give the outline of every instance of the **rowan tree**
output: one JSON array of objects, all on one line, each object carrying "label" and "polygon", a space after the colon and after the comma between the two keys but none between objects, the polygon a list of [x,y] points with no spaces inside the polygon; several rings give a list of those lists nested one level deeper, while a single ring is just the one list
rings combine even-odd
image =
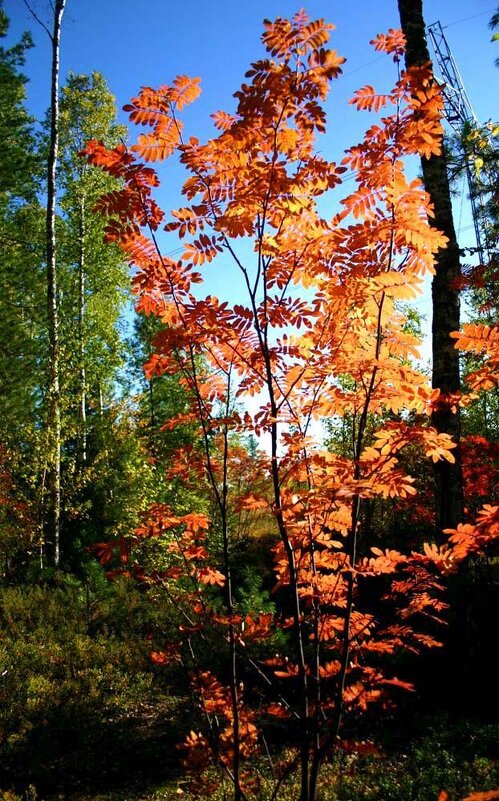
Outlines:
[{"label": "rowan tree", "polygon": [[[345,718],[388,703],[389,690],[412,689],[388,667],[382,668],[383,657],[436,644],[433,627],[444,609],[437,573],[451,571],[476,542],[468,529],[452,533],[458,549],[426,545],[422,554],[375,548],[366,557],[357,550],[367,502],[376,497],[411,499],[415,480],[403,470],[400,454],[407,445],[419,445],[430,461],[453,460],[451,437],[430,427],[428,418],[440,397],[414,365],[418,341],[408,330],[398,302],[414,298],[446,238],[427,222],[434,212],[419,180],[406,179],[403,160],[410,155],[431,155],[440,152],[442,99],[426,65],[401,70],[391,93],[380,95],[368,84],[351,98],[357,109],[384,113],[338,164],[327,160],[316,150],[316,137],[327,128],[323,104],[333,80],[340,75],[343,58],[327,47],[331,25],[300,12],[291,20],[266,21],[263,41],[267,54],[251,66],[238,93],[235,113],[214,113],[215,135],[205,143],[183,134],[181,111],[199,95],[199,80],[181,76],[155,90],[145,86],[126,108],[132,122],[148,128],[130,150],[121,145],[111,151],[95,140],[86,146],[88,159],[123,181],[123,189],[102,196],[98,207],[113,219],[107,228],[107,240],[118,243],[133,266],[138,310],[158,317],[162,323],[145,375],[179,375],[191,408],[177,417],[178,424],[191,423],[199,433],[200,447],[181,447],[170,470],[185,480],[209,487],[213,511],[181,511],[157,503],[121,554],[127,570],[170,595],[182,620],[178,640],[151,654],[157,664],[180,659],[189,665],[206,726],[186,739],[188,769],[199,773],[214,766],[221,782],[231,782],[235,801],[260,792],[255,755],[265,748],[265,720],[285,719],[297,754],[274,770],[273,800],[292,771],[300,771],[300,801],[316,800],[321,764],[337,743]],[[275,583],[272,607],[243,615],[237,592],[234,509],[259,512],[272,526]],[[152,196],[160,178],[148,162],[160,162],[176,154],[189,173],[183,188],[186,203],[167,218]],[[348,417],[352,424],[352,454],[332,454],[314,434],[314,421]],[[236,475],[241,435],[266,441],[266,450],[254,454],[253,469],[267,479],[241,494]],[[205,270],[223,269],[227,284],[237,281],[242,297],[236,303],[201,293]],[[399,71],[404,44],[402,33],[392,30],[375,38],[374,48],[392,55]],[[357,186],[341,200],[341,211],[323,213],[347,169],[354,172]],[[183,240],[183,255],[175,260],[161,252],[161,227]],[[144,571],[139,553],[152,544],[160,554],[156,571]],[[202,663],[207,643],[218,643],[219,675]],[[487,509],[476,526],[487,539],[498,510]],[[366,435],[368,421],[389,414],[392,420]],[[101,544],[101,555],[108,560],[113,545]],[[210,792],[209,772],[199,786]],[[252,411],[240,404],[252,396]],[[368,605],[377,593],[376,613]],[[377,613],[384,602],[391,614]]]}]

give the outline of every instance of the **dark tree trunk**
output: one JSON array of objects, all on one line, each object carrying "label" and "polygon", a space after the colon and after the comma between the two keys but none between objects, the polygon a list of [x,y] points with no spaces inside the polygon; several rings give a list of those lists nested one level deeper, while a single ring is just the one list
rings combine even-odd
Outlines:
[{"label": "dark tree trunk", "polygon": [[[460,390],[459,355],[449,334],[460,328],[460,305],[456,279],[460,276],[459,250],[454,227],[445,152],[441,155],[422,159],[422,165],[424,184],[434,206],[435,218],[431,223],[448,237],[448,246],[437,253],[432,289],[433,320],[432,325],[432,386],[445,394]],[[435,467],[435,501],[437,534],[447,527],[454,528],[463,518],[463,497],[462,474],[460,456],[457,451],[455,465],[440,460]],[[426,40],[422,4],[422,0],[398,0],[401,25],[407,41],[406,64],[407,68],[431,61]],[[432,413],[432,423],[439,432],[449,434],[459,444],[460,428],[459,410],[453,412],[448,404],[443,404]]]}]

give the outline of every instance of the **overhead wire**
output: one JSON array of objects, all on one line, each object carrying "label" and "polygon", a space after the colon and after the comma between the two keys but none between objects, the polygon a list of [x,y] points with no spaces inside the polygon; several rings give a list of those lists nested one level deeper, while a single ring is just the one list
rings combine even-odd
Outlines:
[{"label": "overhead wire", "polygon": [[[445,25],[441,28],[448,28],[468,21],[472,19],[494,13],[495,7],[457,20]],[[381,55],[353,69],[343,73],[342,77],[344,78],[353,75],[374,64],[384,59],[384,55]],[[342,177],[342,183],[352,180],[355,176],[355,171],[351,171]],[[464,231],[474,226],[468,226],[464,228],[461,228],[462,209],[462,195],[461,198],[461,206],[459,222],[459,232]],[[183,250],[183,248],[178,248],[164,255],[168,256],[172,256],[177,254]]]},{"label": "overhead wire", "polygon": [[[476,18],[482,16],[493,14],[496,8],[491,8],[491,9],[476,13],[452,22],[442,26],[442,28],[448,28]],[[352,75],[381,60],[386,56],[381,55],[363,64],[342,74],[342,78]]]},{"label": "overhead wire", "polygon": [[452,22],[442,27],[447,28],[452,27],[456,25],[487,14],[493,14],[496,8],[492,8],[489,10],[483,11]]}]

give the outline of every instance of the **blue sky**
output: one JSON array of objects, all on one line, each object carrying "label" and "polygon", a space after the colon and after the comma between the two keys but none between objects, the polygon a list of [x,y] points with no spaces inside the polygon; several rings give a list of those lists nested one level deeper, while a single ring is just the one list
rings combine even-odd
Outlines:
[{"label": "blue sky", "polygon": [[[260,38],[263,17],[290,16],[300,5],[289,0],[251,0],[245,3],[235,0],[185,0],[175,3],[164,0],[68,0],[62,29],[61,74],[98,70],[104,74],[121,107],[141,85],[155,85],[166,82],[179,73],[202,76],[203,96],[197,104],[195,119],[199,135],[211,111],[228,106],[249,62],[260,54]],[[447,36],[478,117],[484,120],[498,115],[499,70],[493,66],[499,45],[491,43],[487,24],[496,4],[493,0],[426,0],[424,7],[426,22],[438,20],[446,27]],[[385,79],[390,75],[390,60],[376,57],[368,43],[374,34],[399,25],[396,0],[359,0],[355,2],[311,0],[304,6],[311,17],[324,17],[336,25],[332,45],[347,58],[345,77],[335,87],[333,102],[338,112],[344,111],[344,102],[358,85]],[[14,41],[26,27],[32,31],[36,46],[29,54],[26,72],[30,79],[29,102],[34,113],[39,117],[48,105],[50,56],[48,37],[30,18],[22,0],[5,0],[4,7],[11,20],[11,37]],[[341,121],[341,139],[348,143],[360,129],[361,122],[346,125]],[[45,0],[30,0],[41,19],[49,19],[49,3]]]},{"label": "blue sky", "polygon": [[[261,55],[260,37],[263,17],[290,16],[301,6],[290,0],[210,0],[185,0],[178,2],[162,0],[68,0],[63,25],[61,53],[61,81],[70,72],[101,71],[106,78],[120,110],[141,85],[155,86],[170,81],[177,73],[202,77],[203,95],[186,114],[186,132],[202,138],[211,134],[210,112],[220,109],[232,110],[232,94],[237,89],[250,62]],[[311,17],[324,17],[336,25],[331,45],[347,58],[343,77],[334,83],[328,106],[329,129],[320,146],[328,157],[339,159],[344,148],[358,141],[368,123],[366,115],[358,114],[347,102],[356,88],[368,82],[380,89],[390,86],[394,76],[393,65],[388,57],[376,55],[368,43],[375,34],[399,25],[396,0],[359,0],[349,3],[344,0],[310,0],[304,6]],[[499,118],[499,70],[494,65],[499,45],[491,43],[487,25],[496,5],[495,0],[425,0],[423,9],[427,23],[441,20],[478,119],[485,121]],[[5,0],[4,8],[11,20],[10,40],[16,41],[24,29],[31,30],[36,45],[29,53],[25,71],[29,78],[28,101],[32,114],[41,119],[49,103],[50,49],[47,35],[31,18],[22,0]],[[40,19],[50,20],[49,0],[30,0]],[[468,226],[465,210],[461,216]],[[170,204],[176,204],[173,191]]]},{"label": "blue sky", "polygon": [[[68,0],[63,25],[61,53],[61,81],[70,71],[79,72],[101,71],[106,78],[120,109],[142,85],[156,86],[170,81],[179,73],[202,77],[203,95],[186,113],[186,133],[202,139],[212,133],[210,113],[219,109],[232,110],[232,93],[236,91],[250,62],[261,56],[262,21],[265,17],[290,16],[300,8],[299,2],[287,0],[210,0],[185,0],[175,3],[163,0]],[[375,54],[368,41],[375,35],[399,24],[396,0],[359,0],[349,3],[344,0],[309,0],[304,6],[310,17],[324,17],[336,25],[331,45],[347,58],[343,77],[334,82],[328,105],[329,129],[319,146],[329,158],[340,159],[343,149],[359,140],[368,124],[368,115],[356,113],[347,103],[355,89],[370,82],[381,91],[390,86],[395,77],[393,64],[389,58]],[[496,0],[425,0],[423,9],[427,23],[441,21],[478,119],[499,119],[499,70],[493,64],[499,53],[499,44],[491,42],[487,25],[496,5]],[[24,29],[31,29],[36,46],[29,53],[25,71],[29,78],[28,99],[31,112],[40,119],[49,103],[50,49],[47,35],[31,18],[22,0],[5,0],[4,8],[11,21],[10,41],[16,41]],[[461,230],[461,245],[474,245],[467,202],[456,202],[456,226]],[[164,207],[180,205],[177,192],[182,176],[174,170],[163,183],[161,203]],[[30,0],[41,19],[50,20],[50,7],[47,0]],[[429,311],[429,292],[419,305],[422,312]],[[217,292],[216,282],[208,291]]]}]

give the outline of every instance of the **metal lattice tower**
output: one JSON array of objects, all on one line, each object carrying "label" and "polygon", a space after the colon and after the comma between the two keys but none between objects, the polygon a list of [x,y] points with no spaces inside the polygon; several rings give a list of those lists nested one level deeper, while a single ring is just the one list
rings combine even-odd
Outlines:
[{"label": "metal lattice tower", "polygon": [[[458,136],[458,141],[462,141],[463,128],[480,129],[479,124],[461,78],[458,68],[443,31],[441,23],[437,21],[427,28],[433,51],[436,77],[442,88],[444,103],[444,114],[449,125]],[[467,176],[478,255],[481,266],[491,257],[490,246],[482,224],[487,215],[486,207],[489,193],[484,188],[484,184],[493,185],[498,176],[486,176],[492,180],[485,181],[476,174],[473,164],[470,164],[470,154],[461,143],[461,148]],[[490,137],[486,146],[489,152],[496,149]]]}]

